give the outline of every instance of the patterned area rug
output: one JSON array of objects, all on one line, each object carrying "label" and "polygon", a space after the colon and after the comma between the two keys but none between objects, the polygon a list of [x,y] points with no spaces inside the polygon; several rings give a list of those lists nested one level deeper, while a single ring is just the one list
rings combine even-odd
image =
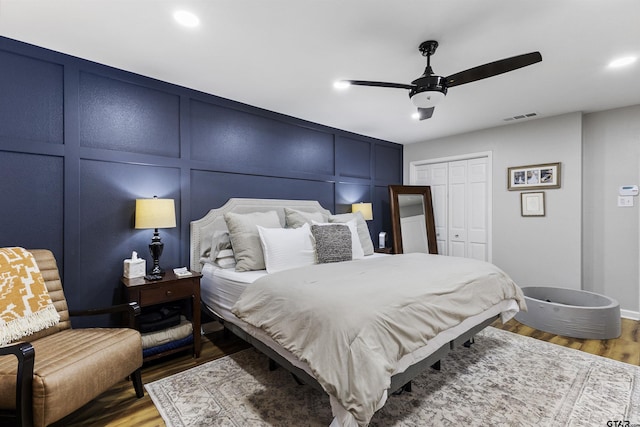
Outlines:
[{"label": "patterned area rug", "polygon": [[[640,367],[611,360],[489,327],[477,335],[475,344],[469,349],[460,347],[442,359],[442,371],[428,370],[412,382],[412,391],[391,396],[384,407],[375,414],[370,426],[585,426],[632,425],[640,422]],[[146,385],[149,394],[168,426],[328,426],[332,420],[328,397],[308,386],[299,386],[284,369],[269,371],[266,357],[252,348]],[[622,424],[606,423],[615,420],[629,422]]]}]

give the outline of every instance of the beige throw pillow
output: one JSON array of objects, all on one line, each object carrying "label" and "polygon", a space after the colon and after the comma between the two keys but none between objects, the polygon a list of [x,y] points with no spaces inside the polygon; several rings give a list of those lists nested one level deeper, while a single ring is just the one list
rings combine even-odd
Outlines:
[{"label": "beige throw pillow", "polygon": [[320,212],[307,212],[285,207],[284,209],[286,222],[286,226],[289,228],[298,228],[305,224],[311,225],[313,221],[323,223],[328,221],[328,216]]},{"label": "beige throw pillow", "polygon": [[267,228],[282,228],[279,218],[276,211],[270,211],[266,212],[258,212],[242,214],[228,212],[224,216],[229,231],[231,243],[236,261],[236,271],[242,271],[261,270],[265,269],[265,263],[258,230],[257,225]]}]

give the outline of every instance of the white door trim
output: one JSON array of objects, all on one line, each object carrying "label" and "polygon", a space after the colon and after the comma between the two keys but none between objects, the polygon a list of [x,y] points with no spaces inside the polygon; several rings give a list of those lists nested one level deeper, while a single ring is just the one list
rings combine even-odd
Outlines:
[{"label": "white door trim", "polygon": [[492,155],[492,151],[486,151],[482,152],[470,153],[465,154],[436,158],[413,161],[409,163],[409,185],[415,185],[416,175],[416,167],[428,164],[440,163],[486,157],[487,161],[488,176],[487,177],[487,221],[487,246],[488,250],[487,253],[488,261],[492,263],[492,241],[493,243],[492,230],[493,188],[492,182],[493,180]]},{"label": "white door trim", "polygon": [[[638,312],[633,312],[626,310],[621,310],[622,314],[622,318],[623,316],[624,318],[626,313],[626,317],[636,320],[640,320],[640,310],[639,308]],[[640,279],[640,256],[639,258],[638,267],[638,271],[639,277]],[[640,291],[639,294],[639,298],[638,305],[640,308]],[[640,240],[640,233],[638,233],[638,237]],[[638,171],[640,171],[640,166],[639,164]],[[582,258],[582,262],[584,262],[584,258]],[[582,268],[584,268],[584,264],[583,263]],[[640,289],[640,283],[638,283],[639,287]],[[640,223],[639,225],[639,230],[640,228]],[[640,177],[639,175],[639,179],[640,181]],[[639,218],[640,220],[640,215]],[[583,220],[584,222],[584,217]],[[584,243],[584,238],[583,241]],[[583,276],[584,278],[584,273]]]}]

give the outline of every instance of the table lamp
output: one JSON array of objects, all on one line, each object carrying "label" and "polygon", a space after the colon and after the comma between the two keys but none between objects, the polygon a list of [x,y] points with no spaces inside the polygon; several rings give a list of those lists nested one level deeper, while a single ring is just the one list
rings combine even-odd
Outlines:
[{"label": "table lamp", "polygon": [[163,251],[164,244],[161,241],[158,230],[160,228],[172,228],[176,227],[175,207],[173,199],[160,199],[155,196],[151,199],[136,199],[135,224],[135,229],[155,229],[149,248],[150,253],[153,259],[153,268],[151,272],[152,275],[161,275],[165,272],[159,267],[159,259]]},{"label": "table lamp", "polygon": [[373,220],[372,205],[372,203],[366,203],[360,202],[362,203],[356,203],[352,204],[352,213],[361,212],[365,220],[370,221],[368,220]]}]

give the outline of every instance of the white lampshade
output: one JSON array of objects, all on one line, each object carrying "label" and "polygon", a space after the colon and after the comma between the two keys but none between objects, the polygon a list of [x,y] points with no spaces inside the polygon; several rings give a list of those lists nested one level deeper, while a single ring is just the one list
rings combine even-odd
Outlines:
[{"label": "white lampshade", "polygon": [[372,203],[354,203],[356,204],[352,204],[352,211],[353,213],[357,212],[361,212],[365,220],[373,220],[372,205]]},{"label": "white lampshade", "polygon": [[430,108],[435,106],[442,101],[445,97],[445,93],[439,91],[435,91],[425,90],[425,91],[414,94],[411,99],[414,105],[419,108]]},{"label": "white lampshade", "polygon": [[136,199],[135,224],[135,229],[141,229],[171,228],[176,227],[175,205],[173,199],[164,199],[155,198],[151,199]]}]

